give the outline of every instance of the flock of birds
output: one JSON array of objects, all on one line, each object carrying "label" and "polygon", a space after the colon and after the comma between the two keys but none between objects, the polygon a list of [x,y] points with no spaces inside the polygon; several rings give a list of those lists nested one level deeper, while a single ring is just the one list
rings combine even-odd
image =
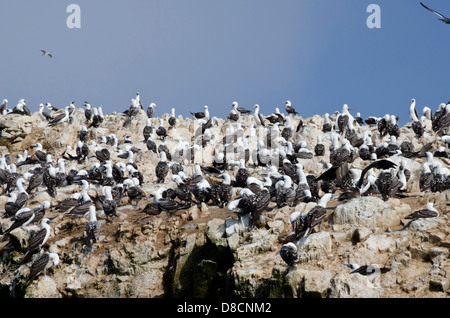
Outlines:
[{"label": "flock of birds", "polygon": [[[129,129],[131,121],[144,112],[148,116],[142,132],[143,139],[135,140],[128,135],[121,141],[113,133],[92,141],[91,131],[101,127],[105,118],[101,107],[94,107],[84,102],[84,123],[79,131],[76,145],[68,146],[58,158],[47,152],[40,143],[32,144],[36,151],[30,156],[25,148],[14,163],[7,152],[0,157],[0,185],[4,194],[9,196],[4,208],[3,218],[10,218],[13,222],[10,228],[4,231],[2,240],[7,241],[12,230],[38,223],[42,228],[30,237],[27,248],[19,265],[33,261],[27,284],[49,268],[59,263],[58,254],[45,252],[45,245],[50,236],[53,219],[46,215],[47,211],[57,212],[72,218],[87,219],[85,230],[86,243],[83,248],[88,253],[98,241],[102,226],[98,219],[99,211],[103,211],[106,222],[113,223],[119,206],[130,205],[148,215],[155,215],[188,209],[197,203],[224,208],[240,217],[249,216],[251,228],[260,225],[267,209],[288,206],[294,208],[302,202],[316,202],[316,206],[306,213],[294,212],[290,215],[292,229],[280,251],[280,256],[290,268],[300,259],[295,242],[321,229],[321,225],[328,214],[327,204],[332,198],[342,201],[368,195],[376,195],[386,200],[392,197],[407,195],[407,186],[413,177],[408,168],[408,160],[423,160],[419,183],[421,192],[441,192],[450,189],[450,170],[438,157],[448,158],[450,115],[450,102],[441,104],[434,113],[429,107],[423,108],[423,115],[419,119],[414,98],[410,107],[411,125],[407,127],[419,141],[426,134],[436,135],[435,142],[426,144],[420,149],[415,149],[410,139],[403,137],[395,115],[362,119],[359,113],[353,117],[347,104],[333,115],[324,114],[322,131],[314,145],[301,140],[303,131],[308,127],[289,101],[285,102],[286,115],[276,108],[274,113],[267,116],[262,115],[257,104],[252,111],[233,103],[227,120],[228,128],[223,138],[212,139],[212,130],[220,125],[218,119],[210,116],[207,105],[202,112],[190,112],[199,128],[191,141],[178,137],[179,143],[171,153],[166,144],[166,138],[176,136],[177,122],[174,108],[166,121],[161,115],[157,128],[152,126],[156,105],[152,102],[145,111],[138,92],[129,107],[115,121],[123,120],[122,129]],[[40,105],[39,116],[48,126],[72,125],[75,101],[61,110],[49,103]],[[144,175],[134,160],[135,154],[144,151],[152,152],[160,159],[154,167],[155,180],[144,180]],[[32,115],[26,106],[26,100],[22,99],[10,110],[5,99],[0,107],[0,113],[8,119],[11,114]],[[325,163],[323,172],[316,175],[305,172],[300,160],[308,160],[318,156]],[[195,163],[195,153],[213,143],[213,161],[208,165]],[[27,207],[28,197],[38,191],[47,191],[55,203],[45,201],[36,207]],[[428,203],[425,209],[413,213],[406,218],[413,220],[439,216],[434,203]],[[80,192],[62,200],[58,195],[60,189],[73,184],[82,186]],[[148,197],[142,188],[148,182],[159,186]],[[368,273],[367,268],[354,264],[346,264],[356,273]],[[368,163],[364,169],[357,169],[351,165],[358,158]],[[392,155],[404,157],[399,166],[389,159]],[[100,188],[102,194],[93,196],[88,193],[91,187]],[[17,172],[19,166],[29,166],[23,175]],[[328,158],[324,141],[326,137],[330,141]],[[138,202],[152,198],[144,207],[139,208]],[[249,140],[258,137],[255,148]],[[362,135],[359,128],[364,125],[368,126]],[[187,174],[188,166],[193,167],[193,173]]]}]

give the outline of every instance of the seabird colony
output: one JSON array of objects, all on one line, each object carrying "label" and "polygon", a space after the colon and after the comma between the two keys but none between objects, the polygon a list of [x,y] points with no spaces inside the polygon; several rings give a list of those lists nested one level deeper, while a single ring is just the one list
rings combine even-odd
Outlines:
[{"label": "seabird colony", "polygon": [[[300,256],[296,243],[315,232],[320,232],[325,221],[334,211],[328,206],[331,201],[340,202],[363,196],[377,196],[384,199],[407,196],[413,184],[418,184],[421,193],[450,190],[450,173],[446,159],[449,146],[450,102],[441,104],[434,113],[427,107],[423,108],[423,117],[418,115],[414,98],[409,107],[411,123],[400,130],[397,115],[369,116],[364,121],[359,113],[353,117],[347,104],[331,116],[327,113],[315,122],[303,120],[290,101],[284,102],[287,114],[283,114],[277,106],[269,116],[262,115],[259,105],[255,104],[253,112],[233,101],[229,116],[222,122],[210,114],[208,106],[204,106],[202,111],[189,113],[194,117],[185,119],[190,125],[181,125],[175,116],[175,108],[159,117],[155,117],[156,104],[151,102],[145,112],[139,92],[122,113],[104,116],[101,106],[95,107],[85,100],[83,114],[75,119],[75,101],[60,109],[46,102],[48,112],[44,112],[44,102],[39,107],[39,118],[53,129],[79,121],[75,145],[68,145],[61,155],[37,142],[32,145],[34,149],[24,150],[15,163],[10,153],[3,153],[0,159],[0,180],[3,194],[8,196],[2,217],[11,219],[11,226],[2,232],[3,241],[8,241],[12,231],[41,225],[29,239],[21,260],[15,266],[31,266],[27,285],[47,269],[60,263],[58,255],[49,251],[47,242],[53,235],[52,226],[63,218],[77,224],[84,222],[84,231],[79,233],[87,256],[101,242],[102,226],[118,226],[114,219],[127,209],[142,211],[141,217],[157,217],[163,213],[171,214],[205,204],[220,209],[225,217],[236,217],[249,231],[264,224],[266,211],[288,207],[291,211],[292,232],[286,237],[279,255],[290,268],[298,263]],[[8,109],[8,101],[3,99],[0,116],[14,121],[13,115],[32,116],[22,98],[13,109]],[[421,218],[440,217],[433,201],[404,219],[411,221],[400,230],[407,230],[410,223]],[[122,140],[114,134],[100,135],[107,116],[124,135]],[[50,199],[28,207],[29,196],[39,192],[47,192]],[[345,264],[355,273],[369,275],[368,265]],[[315,157],[323,163],[321,170],[312,171],[306,166]],[[294,210],[300,203],[314,203],[314,207],[303,213]],[[421,165],[422,171],[418,177],[408,170],[413,163]],[[313,142],[307,143],[304,132],[319,131]],[[63,197],[65,186],[78,189],[71,196]],[[144,167],[151,173],[143,174]]]}]

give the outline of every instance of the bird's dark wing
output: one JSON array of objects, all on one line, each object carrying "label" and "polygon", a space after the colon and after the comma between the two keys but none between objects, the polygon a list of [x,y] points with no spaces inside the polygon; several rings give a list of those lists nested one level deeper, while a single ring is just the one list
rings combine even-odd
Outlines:
[{"label": "bird's dark wing", "polygon": [[446,17],[439,13],[433,10],[426,6],[421,2],[420,3],[423,7],[439,16],[444,19],[448,19]]},{"label": "bird's dark wing", "polygon": [[30,271],[28,279],[28,283],[30,282],[44,270],[48,263],[50,259],[49,255],[46,253],[44,253],[34,262],[30,268]]},{"label": "bird's dark wing", "polygon": [[357,184],[357,187],[360,188],[363,182],[364,177],[367,172],[371,169],[373,168],[382,169],[386,169],[395,168],[397,165],[391,161],[383,159],[374,162],[370,164],[365,168],[362,171],[360,179]]}]

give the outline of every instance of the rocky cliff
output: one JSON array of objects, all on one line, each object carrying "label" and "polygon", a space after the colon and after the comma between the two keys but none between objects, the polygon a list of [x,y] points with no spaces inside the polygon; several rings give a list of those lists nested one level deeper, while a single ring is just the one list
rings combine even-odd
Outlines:
[{"label": "rocky cliff", "polygon": [[[425,158],[407,159],[412,174],[406,195],[383,200],[376,194],[339,202],[336,195],[328,204],[326,217],[321,227],[306,237],[295,239],[300,261],[294,266],[289,268],[280,256],[280,250],[293,229],[288,217],[295,211],[307,212],[316,206],[316,202],[303,202],[295,206],[278,207],[274,201],[265,209],[257,226],[251,227],[249,216],[230,213],[227,208],[203,203],[176,212],[151,215],[142,212],[144,206],[153,200],[147,196],[159,187],[175,188],[176,184],[168,177],[162,185],[156,183],[155,168],[160,156],[147,149],[143,140],[142,131],[146,123],[146,115],[142,110],[127,127],[122,126],[126,117],[122,114],[107,115],[99,128],[89,128],[90,140],[104,148],[111,149],[111,161],[128,163],[117,156],[116,148],[125,149],[124,139],[127,135],[141,151],[135,153],[134,162],[144,177],[142,188],[144,195],[138,205],[131,205],[125,196],[112,222],[107,222],[100,205],[96,207],[101,225],[99,238],[90,251],[86,251],[85,229],[87,218],[73,219],[53,209],[62,200],[80,192],[81,186],[75,183],[58,188],[56,197],[51,197],[43,185],[30,194],[26,207],[35,207],[45,200],[50,201],[52,206],[45,215],[53,221],[51,235],[42,250],[59,254],[60,262],[32,281],[29,286],[25,286],[32,262],[21,265],[17,264],[27,247],[30,237],[40,229],[39,224],[31,224],[14,230],[2,242],[0,254],[0,295],[10,297],[47,298],[74,297],[136,297],[238,297],[247,298],[270,297],[376,297],[450,297],[450,227],[446,211],[450,196],[450,190],[441,192],[419,191],[418,177]],[[31,157],[34,152],[33,144],[40,143],[55,163],[65,152],[74,153],[80,130],[85,123],[83,111],[75,109],[73,121],[50,127],[36,113],[31,116],[10,115],[0,116],[0,149],[3,155],[10,154],[11,163],[26,150]],[[310,150],[314,148],[318,135],[325,135],[326,155],[309,159],[298,159],[306,173],[317,175],[325,170],[323,164],[328,162],[331,140],[322,131],[323,117],[315,116],[304,120],[303,132],[293,134],[293,141],[305,140]],[[194,132],[195,120],[178,117],[176,127],[169,130],[166,141],[156,140],[158,144],[165,143],[173,152],[178,144],[181,128]],[[405,216],[425,207],[429,201],[441,203],[439,217],[417,220],[404,230]],[[217,119],[217,123],[211,128],[212,139],[204,145],[204,157],[212,156],[215,149],[213,143],[221,139],[233,124],[228,120]],[[412,141],[417,148],[431,142],[436,149],[441,143],[429,129],[419,140],[406,125],[401,128],[401,136]],[[366,276],[351,273],[343,263],[356,263],[391,268],[388,273]],[[67,160],[66,169],[87,169],[98,160],[92,155],[83,163]],[[120,145],[112,146],[101,143],[101,137],[115,133]],[[253,120],[252,116],[241,116],[244,134],[249,135]],[[250,175],[260,177],[265,168],[252,165],[252,158],[247,166]],[[102,185],[90,184],[90,198],[96,198],[102,194]],[[4,216],[0,221],[0,235],[15,221]],[[17,171],[21,176],[40,163],[19,165]],[[354,168],[363,169],[368,163],[358,157],[352,164]],[[204,176],[212,185],[220,182],[217,175],[209,174]],[[376,136],[376,127],[357,127],[359,134],[371,129]],[[185,163],[185,173],[193,174],[193,164]],[[390,159],[398,164],[404,158],[394,154]],[[0,199],[0,206],[4,207],[9,197],[4,195]],[[228,172],[233,178],[239,166],[233,166]],[[449,159],[435,157],[447,168]],[[159,127],[159,118],[152,118],[154,128]],[[239,188],[235,188],[233,198],[239,197]],[[168,113],[162,117],[167,128]],[[250,150],[256,149],[256,145],[250,144]],[[301,119],[294,117],[296,123]]]}]

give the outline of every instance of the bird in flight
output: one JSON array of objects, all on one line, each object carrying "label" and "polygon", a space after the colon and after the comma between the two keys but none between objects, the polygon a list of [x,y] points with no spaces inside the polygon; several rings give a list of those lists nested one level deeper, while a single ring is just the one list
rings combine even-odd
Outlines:
[{"label": "bird in flight", "polygon": [[439,13],[431,9],[426,6],[421,2],[420,3],[421,5],[428,10],[434,13],[440,17],[442,17],[438,20],[440,20],[447,24],[450,24],[450,19]]},{"label": "bird in flight", "polygon": [[42,50],[40,51],[44,54],[41,55],[45,56],[46,55],[50,57],[51,58],[52,58],[52,54],[51,54],[48,52],[44,50]]}]

